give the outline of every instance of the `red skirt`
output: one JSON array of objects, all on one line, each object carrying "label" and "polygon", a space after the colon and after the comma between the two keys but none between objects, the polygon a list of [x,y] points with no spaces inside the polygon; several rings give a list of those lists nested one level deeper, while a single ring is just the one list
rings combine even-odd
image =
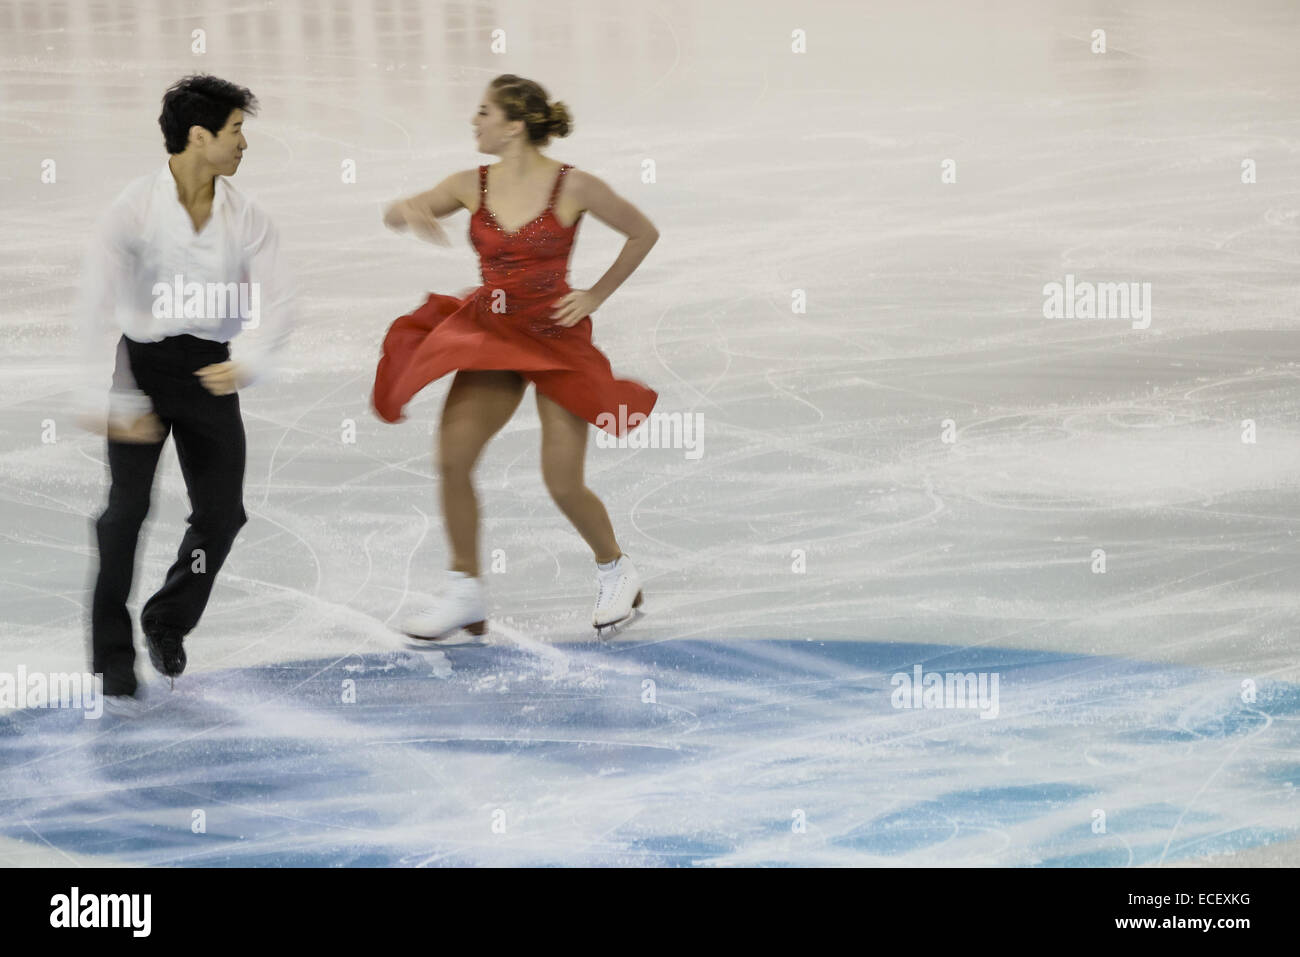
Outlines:
[{"label": "red skirt", "polygon": [[379,417],[389,423],[404,421],[404,406],[424,387],[454,370],[511,370],[534,384],[539,392],[590,423],[617,437],[633,430],[652,410],[659,395],[638,381],[615,378],[607,357],[593,345],[590,315],[568,328],[553,325],[549,317],[562,292],[515,314],[493,314],[478,300],[478,287],[462,298],[431,293],[422,306],[396,320],[385,335],[372,393],[372,405]]}]

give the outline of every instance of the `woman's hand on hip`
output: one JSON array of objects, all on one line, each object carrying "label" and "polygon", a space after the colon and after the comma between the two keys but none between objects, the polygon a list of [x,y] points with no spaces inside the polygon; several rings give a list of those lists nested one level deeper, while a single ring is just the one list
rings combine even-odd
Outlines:
[{"label": "woman's hand on hip", "polygon": [[598,309],[603,300],[589,290],[573,290],[554,303],[556,308],[551,317],[558,326],[571,327]]}]

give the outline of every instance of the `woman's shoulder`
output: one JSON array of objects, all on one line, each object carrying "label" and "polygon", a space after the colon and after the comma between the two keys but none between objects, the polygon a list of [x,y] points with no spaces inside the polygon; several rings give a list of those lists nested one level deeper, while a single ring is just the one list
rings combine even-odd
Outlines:
[{"label": "woman's shoulder", "polygon": [[568,196],[579,203],[585,209],[588,200],[606,184],[598,177],[576,167],[570,167],[565,174],[565,191]]},{"label": "woman's shoulder", "polygon": [[474,210],[477,206],[480,189],[480,182],[481,170],[485,170],[486,166],[481,166],[458,171],[447,177],[446,182],[457,200],[467,209]]}]

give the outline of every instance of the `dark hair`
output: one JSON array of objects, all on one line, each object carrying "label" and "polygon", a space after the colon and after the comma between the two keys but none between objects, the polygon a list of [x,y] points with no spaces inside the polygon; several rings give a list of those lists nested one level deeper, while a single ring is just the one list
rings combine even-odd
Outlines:
[{"label": "dark hair", "polygon": [[190,127],[198,125],[216,135],[225,125],[231,113],[237,108],[255,116],[258,102],[248,89],[210,75],[192,75],[179,80],[168,89],[163,98],[159,120],[168,154],[179,154],[186,149]]},{"label": "dark hair", "polygon": [[537,82],[510,74],[497,76],[490,85],[494,101],[502,110],[508,121],[520,120],[525,123],[530,141],[533,145],[545,146],[552,136],[564,137],[570,133],[573,127],[571,116],[566,105],[562,101],[548,102],[546,91]]}]

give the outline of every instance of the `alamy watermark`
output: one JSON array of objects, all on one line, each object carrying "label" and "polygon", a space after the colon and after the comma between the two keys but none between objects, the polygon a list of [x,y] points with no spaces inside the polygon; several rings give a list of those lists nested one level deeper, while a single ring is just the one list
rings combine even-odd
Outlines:
[{"label": "alamy watermark", "polygon": [[56,894],[50,900],[50,926],[56,928],[119,928],[130,929],[134,938],[149,937],[151,932],[151,893],[98,894],[88,893],[83,894],[78,886],[73,886],[68,894]]},{"label": "alamy watermark", "polygon": [[102,675],[86,673],[28,672],[25,666],[19,665],[15,673],[0,672],[0,708],[60,708],[85,710],[85,719],[99,719],[103,713]]},{"label": "alamy watermark", "polygon": [[1147,329],[1151,322],[1151,282],[1100,282],[1082,281],[1076,283],[1074,274],[1067,274],[1064,283],[1050,282],[1043,286],[1043,316],[1049,319],[1115,319],[1130,320],[1133,329]]},{"label": "alamy watermark", "polygon": [[959,673],[924,672],[920,664],[914,666],[912,674],[901,672],[892,675],[891,683],[895,688],[891,697],[892,706],[899,709],[959,709],[966,708],[980,710],[980,719],[995,718],[998,714],[999,674],[995,672]]},{"label": "alamy watermark", "polygon": [[243,329],[256,329],[260,322],[261,285],[257,282],[186,282],[181,274],[176,274],[171,283],[157,282],[150,288],[153,296],[152,316],[159,319],[182,319],[186,318],[213,319],[239,318]]},{"label": "alamy watermark", "polygon": [[[698,459],[702,456],[703,434],[703,413],[668,413],[652,412],[648,415],[638,412],[629,414],[626,405],[620,403],[617,414],[602,411],[595,422],[599,429],[596,434],[597,446],[603,448],[665,448],[686,449],[686,459]],[[617,437],[607,432],[607,428],[615,428],[622,434]]]}]

